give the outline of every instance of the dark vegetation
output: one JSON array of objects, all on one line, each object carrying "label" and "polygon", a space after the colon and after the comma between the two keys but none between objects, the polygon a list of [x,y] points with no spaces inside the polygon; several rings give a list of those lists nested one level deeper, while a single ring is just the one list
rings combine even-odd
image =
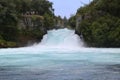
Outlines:
[{"label": "dark vegetation", "polygon": [[47,0],[0,0],[0,47],[17,47],[24,46],[29,43],[39,42],[42,39],[43,35],[47,33],[47,29],[48,30],[55,28],[60,28],[60,27],[64,28],[66,26],[71,27],[69,28],[75,29],[77,34],[81,36],[88,46],[97,47],[120,47],[120,0],[94,0],[89,4],[79,8],[76,14],[77,15],[72,16],[68,21],[66,18],[62,19],[59,15],[58,17],[54,15],[54,10],[52,7],[52,3]]},{"label": "dark vegetation", "polygon": [[46,0],[0,0],[0,47],[16,47],[23,46],[28,43],[32,43],[38,41],[40,41],[45,33],[48,31],[46,30],[52,29],[54,25],[54,16],[55,18],[53,11],[55,10],[52,7],[52,3]]},{"label": "dark vegetation", "polygon": [[[79,8],[75,16],[72,16],[69,20],[69,25],[73,27],[72,28],[76,29],[76,33],[80,35],[82,35],[82,37],[88,46],[97,47],[120,47],[120,0],[93,0],[90,4],[86,5],[83,7]],[[76,22],[75,20],[79,18],[79,20],[80,18],[78,26],[77,24],[76,26]]]}]

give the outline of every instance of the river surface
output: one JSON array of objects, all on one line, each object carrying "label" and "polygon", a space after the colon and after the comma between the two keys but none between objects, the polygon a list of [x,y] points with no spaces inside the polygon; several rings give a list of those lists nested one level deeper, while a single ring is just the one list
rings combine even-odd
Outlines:
[{"label": "river surface", "polygon": [[48,31],[48,34],[46,34],[41,42],[41,43],[33,45],[33,46],[26,47],[20,48],[16,48],[10,49],[12,48],[4,49],[0,49],[0,80],[120,80],[120,49],[118,48],[88,48],[84,47],[84,44],[82,40],[75,34],[73,30],[63,29],[57,29],[59,30],[54,30]]}]

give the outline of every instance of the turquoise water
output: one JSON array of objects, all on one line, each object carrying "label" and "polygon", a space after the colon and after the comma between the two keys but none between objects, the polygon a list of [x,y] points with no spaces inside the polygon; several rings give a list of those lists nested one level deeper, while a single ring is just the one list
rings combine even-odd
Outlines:
[{"label": "turquoise water", "polygon": [[41,43],[31,46],[22,48],[16,48],[10,49],[12,48],[6,49],[0,49],[0,80],[120,80],[120,49],[118,48],[86,48],[84,47],[84,43],[79,38],[77,35],[75,35],[73,30],[64,29],[60,29],[58,30],[53,30],[49,31],[47,35],[45,35]]}]

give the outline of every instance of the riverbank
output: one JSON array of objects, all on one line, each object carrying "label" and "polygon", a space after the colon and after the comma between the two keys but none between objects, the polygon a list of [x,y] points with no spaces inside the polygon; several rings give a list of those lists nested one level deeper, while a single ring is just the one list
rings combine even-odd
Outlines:
[{"label": "riverbank", "polygon": [[[120,80],[120,49],[108,48],[86,48],[82,45],[83,43],[80,39],[79,41],[79,36],[76,35],[74,30],[64,29],[60,29],[56,30],[52,30],[48,31],[48,34],[46,34],[41,42],[42,43],[37,44],[33,46],[19,48],[15,48],[11,49],[12,48],[4,49],[0,49],[0,79],[3,80],[50,80]],[[81,45],[81,46],[79,45],[80,43]]]},{"label": "riverbank", "polygon": [[69,24],[71,25],[73,29],[75,29],[77,34],[81,36],[80,37],[82,36],[82,38],[86,44],[87,46],[94,47],[107,47],[105,48],[114,47],[120,47],[120,4],[119,6],[120,2],[120,1],[114,0],[112,0],[108,2],[108,0],[94,0],[89,4],[79,8],[77,11],[76,15],[72,16],[69,20]]}]

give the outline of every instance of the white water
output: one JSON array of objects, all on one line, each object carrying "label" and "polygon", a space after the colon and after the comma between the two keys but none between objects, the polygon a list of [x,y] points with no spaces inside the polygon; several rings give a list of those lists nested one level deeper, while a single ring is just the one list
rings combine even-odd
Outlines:
[{"label": "white water", "polygon": [[48,31],[48,35],[47,33],[43,38],[42,42],[39,44],[38,45],[52,46],[56,46],[55,47],[57,46],[62,47],[68,47],[66,48],[71,47],[83,47],[83,43],[79,37],[80,36],[76,35],[74,30],[68,30],[66,27],[66,29],[52,30]]},{"label": "white water", "polygon": [[66,28],[64,29],[60,29],[56,30],[56,29],[48,31],[48,34],[44,35],[43,39],[42,40],[39,44],[35,44],[31,46],[19,48],[12,48],[4,49],[0,49],[0,55],[5,54],[12,53],[10,54],[24,53],[22,54],[29,52],[33,54],[36,52],[40,53],[39,54],[43,52],[51,51],[55,51],[59,52],[66,51],[67,53],[71,53],[75,51],[76,52],[83,52],[90,53],[94,52],[92,53],[98,53],[96,52],[101,53],[120,53],[120,48],[94,48],[90,47],[92,48],[85,47],[83,42],[78,35],[76,35],[74,30],[70,30]]},{"label": "white water", "polygon": [[[118,73],[114,71],[110,71],[103,66],[116,65],[120,65],[120,49],[118,48],[88,48],[84,47],[84,43],[83,42],[79,37],[80,36],[76,35],[74,30],[64,29],[59,29],[57,30],[52,30],[48,31],[48,34],[46,34],[41,42],[41,43],[33,45],[33,46],[26,47],[20,48],[16,48],[10,49],[12,48],[6,49],[0,49],[0,70],[3,70],[3,72],[0,72],[0,79],[5,80],[15,80],[17,79],[13,78],[17,76],[18,80],[81,80],[80,77],[84,79],[82,80],[120,80],[120,79],[117,78],[120,78],[119,71]],[[45,70],[46,74],[44,75],[40,75],[41,73],[39,72],[44,72]],[[47,72],[46,70],[50,70],[53,72],[51,73]],[[9,71],[9,67],[11,69],[12,67],[13,71]],[[26,69],[28,73],[34,73],[32,74],[30,74],[26,73]],[[36,76],[33,74],[40,74]],[[30,77],[26,77],[27,74]],[[17,70],[20,68],[20,71]],[[2,77],[1,75],[5,74]],[[46,77],[50,77],[47,79],[46,78]],[[103,70],[104,68],[104,72],[103,74]],[[68,77],[65,76],[70,76]],[[98,78],[95,77],[97,76]],[[25,71],[24,69],[25,67]],[[9,77],[8,75],[9,73]],[[104,73],[104,77],[103,75]],[[12,75],[12,79],[11,77]]]},{"label": "white water", "polygon": [[79,37],[80,36],[76,35],[74,30],[70,30],[66,28],[65,29],[61,29],[55,30],[56,29],[48,31],[48,34],[45,35],[42,40],[41,43],[37,44],[31,47],[38,48],[39,48],[46,51],[46,49],[48,50],[51,49],[49,50],[54,50],[58,49],[63,51],[64,50],[76,50],[81,48],[84,47],[84,43],[83,42]]}]

